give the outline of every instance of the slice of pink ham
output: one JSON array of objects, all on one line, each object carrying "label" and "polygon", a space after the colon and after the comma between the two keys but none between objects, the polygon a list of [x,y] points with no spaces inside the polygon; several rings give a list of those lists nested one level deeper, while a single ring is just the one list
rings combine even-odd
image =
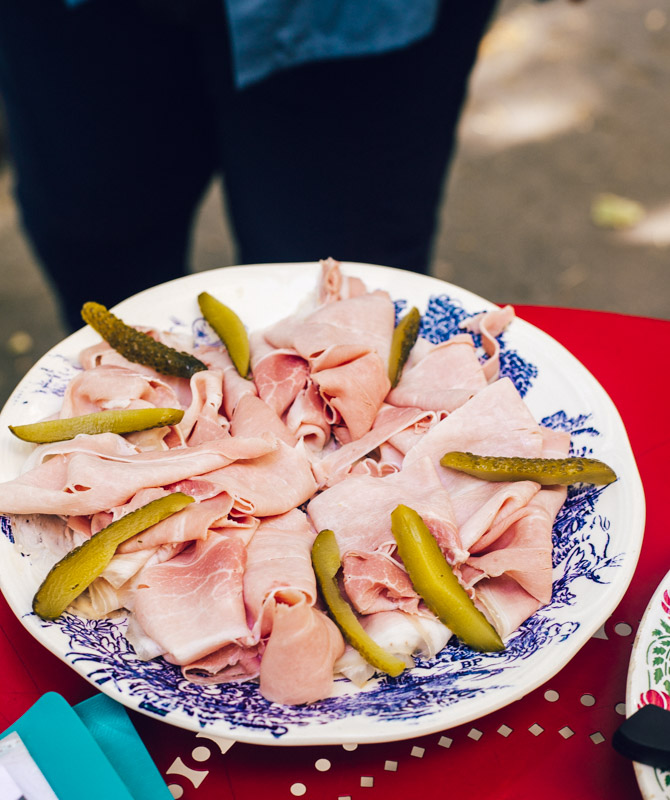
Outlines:
[{"label": "slice of pink ham", "polygon": [[[122,609],[132,611],[134,604],[136,578],[143,568],[168,561],[176,556],[186,545],[182,543],[164,545],[128,554],[116,554],[100,576],[94,580],[87,590],[76,598],[68,609],[76,613],[80,613],[89,618],[101,618],[114,611]],[[157,646],[157,651],[149,658],[162,654],[163,650]]]},{"label": "slice of pink ham", "polygon": [[241,647],[238,643],[231,643],[204,657],[182,667],[182,673],[189,682],[201,685],[208,685],[235,682],[244,682],[258,677],[260,673],[262,652],[265,644],[259,643]]},{"label": "slice of pink ham", "polygon": [[248,627],[242,594],[246,552],[244,542],[237,536],[212,533],[206,539],[200,540],[167,562],[143,569],[139,575],[134,604],[135,617],[142,629],[151,639],[160,644],[170,661],[182,665],[188,665],[226,646],[233,645],[240,647],[251,646],[255,643]]},{"label": "slice of pink ham", "polygon": [[421,439],[429,430],[447,415],[443,412],[425,412],[425,416],[416,424],[392,435],[386,444],[387,448],[393,448],[397,453],[394,455],[390,453],[385,456],[388,460],[401,466],[405,456]]},{"label": "slice of pink ham", "polygon": [[376,416],[371,430],[362,436],[328,453],[321,458],[315,456],[313,460],[313,470],[320,488],[328,487],[345,478],[355,463],[390,440],[404,431],[410,431],[413,437],[415,431],[425,432],[436,419],[434,412],[426,412],[416,408],[398,408],[385,404]]},{"label": "slice of pink ham", "polygon": [[316,530],[327,528],[334,531],[342,557],[350,552],[371,553],[380,550],[391,553],[396,547],[391,530],[391,513],[398,504],[405,504],[415,509],[422,517],[450,561],[462,560],[465,556],[458,533],[449,494],[443,487],[429,458],[424,458],[399,472],[381,478],[364,475],[351,476],[319,494],[308,503],[307,512]]},{"label": "slice of pink ham", "polygon": [[319,452],[324,448],[331,438],[331,421],[332,417],[314,381],[308,380],[306,386],[298,393],[285,416],[286,425],[295,437],[303,439],[310,451]]},{"label": "slice of pink ham", "polygon": [[95,435],[81,434],[72,439],[37,446],[25,461],[22,470],[24,474],[43,464],[54,456],[66,456],[77,452],[81,452],[108,457],[123,457],[135,455],[140,452],[138,448],[130,442],[123,436],[109,432]]},{"label": "slice of pink ham", "polygon": [[70,381],[63,398],[63,403],[59,414],[60,418],[67,418],[109,409],[136,409],[148,407],[165,407],[180,408],[180,399],[168,382],[157,375],[148,375],[133,369],[116,366],[98,366],[80,372]]},{"label": "slice of pink ham", "polygon": [[284,319],[262,332],[266,341],[275,348],[290,348],[311,363],[318,358],[330,359],[328,366],[332,366],[330,351],[341,346],[376,352],[387,365],[395,318],[395,308],[387,292],[376,291],[340,301],[325,304],[306,316],[293,315]]},{"label": "slice of pink ham", "polygon": [[370,553],[350,551],[342,559],[344,587],[350,601],[360,614],[368,614],[399,609],[411,613],[417,613],[421,601],[414,589],[407,573],[393,558],[383,551]]},{"label": "slice of pink ham", "polygon": [[114,507],[109,510],[88,516],[68,517],[68,524],[72,526],[76,525],[80,531],[85,531],[86,522],[88,522],[87,536],[94,535],[108,525],[126,515],[151,502],[171,493],[162,487],[156,488],[146,488],[139,491],[123,505]]},{"label": "slice of pink ham", "polygon": [[268,433],[292,447],[297,444],[297,438],[272,408],[260,397],[250,394],[246,394],[239,399],[230,422],[230,431],[233,436],[256,437]]},{"label": "slice of pink ham", "polygon": [[133,362],[126,359],[106,342],[104,341],[83,349],[79,355],[79,360],[85,371],[99,366],[120,367],[147,376],[150,380],[159,381],[168,385],[178,397],[180,407],[186,407],[190,401],[189,379],[162,375],[150,367]]},{"label": "slice of pink ham", "polygon": [[494,455],[538,457],[542,454],[543,440],[540,428],[509,378],[503,378],[484,388],[471,399],[432,428],[406,455],[403,469],[426,457],[434,464],[442,484],[448,490],[464,549],[470,550],[487,531],[524,506],[539,489],[539,485],[529,481],[510,483],[487,482],[440,466],[439,461],[445,453],[453,450],[468,451],[481,455]]},{"label": "slice of pink ham", "polygon": [[359,461],[353,465],[349,474],[354,475],[368,475],[376,477],[385,477],[400,470],[400,465],[383,458],[376,460],[370,456]]},{"label": "slice of pink ham", "polygon": [[[185,408],[184,418],[173,429],[167,440],[171,446],[188,442],[193,445],[226,434],[228,425],[226,418],[218,414],[222,401],[222,372],[218,370],[208,370],[199,372],[190,379],[190,394],[172,378],[161,376],[147,368],[137,369],[123,358],[128,367],[111,363],[84,369],[68,386],[60,416],[68,417],[100,410],[153,407]],[[146,447],[149,441],[156,440],[156,430],[134,435],[134,441]],[[159,439],[163,438],[169,429],[159,430]],[[179,385],[180,391],[174,389]]]},{"label": "slice of pink ham", "polygon": [[475,333],[480,333],[482,337],[482,345],[488,357],[483,364],[483,370],[489,382],[496,380],[499,376],[499,362],[500,346],[497,339],[507,327],[515,315],[514,308],[509,305],[501,308],[497,308],[474,316],[464,321],[462,328]]},{"label": "slice of pink ham", "polygon": [[190,504],[179,512],[165,519],[123,543],[117,548],[117,553],[130,553],[146,549],[150,549],[161,545],[188,542],[206,538],[210,529],[228,528],[228,516],[232,508],[233,501],[230,496],[222,494],[203,502]]},{"label": "slice of pink ham", "polygon": [[[399,471],[402,467],[404,460],[405,453],[403,451],[396,447],[389,441],[379,446],[379,460],[381,464],[386,464],[390,467],[389,472]],[[415,437],[416,433],[411,435]],[[391,437],[395,439],[397,437]]]},{"label": "slice of pink ham", "polygon": [[223,408],[226,416],[230,419],[240,398],[248,394],[257,395],[257,390],[253,381],[240,375],[234,365],[226,349],[220,346],[208,346],[199,347],[196,352],[197,357],[205,363],[210,370],[219,370],[223,376]]},{"label": "slice of pink ham", "polygon": [[483,580],[477,585],[474,599],[475,603],[489,620],[501,637],[505,639],[520,627],[522,623],[536,612],[543,605],[532,595],[525,591],[521,585],[513,578],[505,573],[496,578]]},{"label": "slice of pink ham", "polygon": [[294,350],[289,348],[276,349],[265,340],[261,332],[250,336],[252,374],[259,396],[281,417],[291,405],[300,391],[306,386],[309,374],[309,366],[306,360]]},{"label": "slice of pink ham", "polygon": [[305,598],[291,605],[278,602],[274,611],[272,631],[263,654],[260,670],[260,690],[262,695],[272,702],[287,704],[301,704],[313,702],[329,696],[333,688],[334,664],[344,651],[344,641],[338,628],[326,615],[309,604]]},{"label": "slice of pink ham", "polygon": [[398,385],[389,392],[386,402],[398,406],[412,406],[427,410],[442,411],[452,411],[462,405],[488,384],[475,349],[472,337],[468,334],[459,334],[444,342],[430,347],[421,346],[422,357],[406,365]]},{"label": "slice of pink ham", "polygon": [[334,302],[367,293],[365,285],[362,280],[354,276],[344,276],[341,271],[340,263],[332,258],[320,260],[321,272],[317,295],[319,304]]},{"label": "slice of pink ham", "polygon": [[[468,561],[462,568],[462,578],[468,587],[473,587],[478,603],[484,607],[491,618],[500,626],[499,631],[503,636],[509,634],[531,614],[551,601],[552,585],[552,530],[555,519],[567,496],[567,486],[543,486],[529,501],[527,505],[507,519],[498,534],[479,541]],[[544,443],[542,458],[560,458],[568,455],[570,440],[569,433],[541,428]],[[512,586],[511,581],[515,582],[519,588]]]},{"label": "slice of pink ham", "polygon": [[0,484],[0,509],[6,513],[52,513],[70,516],[94,514],[123,504],[141,489],[165,486],[211,472],[242,458],[247,465],[278,448],[276,439],[227,437],[193,447],[172,449],[167,451],[101,456],[80,452],[56,456],[12,481]]},{"label": "slice of pink ham", "polygon": [[468,558],[467,564],[478,571],[480,578],[495,578],[505,573],[515,580],[543,606],[551,601],[552,575],[552,527],[557,514],[564,502],[566,494],[565,486],[540,489],[526,505],[513,516],[505,530],[492,544]]},{"label": "slice of pink ham", "polygon": [[304,600],[313,606],[317,598],[316,582],[311,561],[311,550],[316,534],[304,512],[294,509],[284,514],[263,519],[254,534],[247,548],[247,563],[244,579],[244,596],[249,618],[253,621],[252,629],[256,635],[264,637],[269,634],[273,624],[272,613],[277,602],[292,605]]},{"label": "slice of pink ham", "polygon": [[196,373],[190,380],[190,384],[192,399],[182,419],[174,428],[179,444],[187,443],[192,446],[225,436],[229,431],[229,424],[227,418],[220,413],[223,400],[223,373],[219,370],[211,370],[207,369]]},{"label": "slice of pink ham", "polygon": [[358,439],[370,430],[386,396],[390,387],[386,365],[376,352],[369,352],[346,363],[342,363],[337,366],[312,372],[312,377],[326,403],[338,416],[333,419],[334,423],[341,416],[353,439]]},{"label": "slice of pink ham", "polygon": [[316,484],[304,445],[300,443],[293,448],[278,440],[275,450],[252,460],[242,460],[198,478],[205,496],[212,496],[220,492],[226,492],[234,498],[234,510],[262,517],[282,514],[306,502],[316,492]]},{"label": "slice of pink ham", "polygon": [[[394,323],[395,310],[387,292],[377,291],[323,304],[310,314],[296,313],[254,336],[254,374],[261,384],[280,385],[286,380],[280,372],[281,381],[271,373],[287,362],[277,362],[270,371],[271,377],[267,382],[261,371],[263,360],[272,358],[271,349],[299,355],[307,364],[312,381],[316,384],[332,415],[330,423],[338,423],[342,418],[355,439],[369,430],[390,386],[386,372]],[[293,399],[288,395],[285,399],[293,402],[305,384],[291,383]],[[297,372],[299,379],[305,378],[303,365]],[[281,415],[289,406],[282,401],[283,410],[275,408]],[[269,392],[259,388],[260,395],[267,399]]]}]

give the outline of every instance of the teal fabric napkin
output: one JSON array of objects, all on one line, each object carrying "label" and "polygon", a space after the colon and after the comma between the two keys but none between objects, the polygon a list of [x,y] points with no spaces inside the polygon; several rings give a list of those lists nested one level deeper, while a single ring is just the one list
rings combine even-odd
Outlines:
[{"label": "teal fabric napkin", "polygon": [[122,779],[134,800],[174,800],[172,796],[130,719],[124,707],[105,695],[98,694],[73,707],[75,712],[88,729],[117,773]]},{"label": "teal fabric napkin", "polygon": [[50,691],[44,695],[20,718],[1,735],[16,731],[57,796],[69,800],[89,800],[94,797],[98,800],[172,800],[172,796],[130,720],[124,707],[100,693],[72,708],[61,695]]}]

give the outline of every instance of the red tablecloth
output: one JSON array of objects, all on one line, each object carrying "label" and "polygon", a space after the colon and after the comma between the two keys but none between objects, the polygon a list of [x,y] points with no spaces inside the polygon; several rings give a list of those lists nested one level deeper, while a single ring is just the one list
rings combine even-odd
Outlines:
[{"label": "red tablecloth", "polygon": [[[599,312],[517,306],[517,314],[563,343],[600,381],[618,408],[626,425],[645,488],[648,518],[641,557],[629,590],[601,634],[593,638],[557,676],[519,701],[476,722],[417,739],[347,749],[337,746],[281,748],[235,744],[224,752],[217,743],[132,712],[131,717],[176,798],[199,800],[248,800],[256,797],[320,800],[367,800],[414,797],[429,800],[465,796],[486,800],[566,800],[633,800],[640,797],[631,763],[611,749],[611,735],[622,721],[627,669],[635,632],[655,587],[670,567],[670,539],[661,505],[667,489],[661,485],[670,461],[670,437],[667,424],[668,395],[661,390],[664,357],[670,347],[670,322]],[[0,598],[0,726],[8,726],[47,690],[59,691],[72,704],[91,696],[95,689],[32,639]]]}]

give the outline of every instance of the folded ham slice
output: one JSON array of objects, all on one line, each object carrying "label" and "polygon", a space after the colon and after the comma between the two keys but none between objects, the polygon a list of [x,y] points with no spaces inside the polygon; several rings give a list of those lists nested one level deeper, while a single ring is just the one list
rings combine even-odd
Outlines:
[{"label": "folded ham slice", "polygon": [[223,401],[223,374],[221,370],[208,369],[196,373],[190,380],[190,385],[192,398],[181,421],[174,428],[175,440],[172,444],[180,444],[187,443],[192,446],[225,436],[229,431],[229,423],[226,417],[220,413]]},{"label": "folded ham slice", "polygon": [[[331,423],[337,423],[342,419],[350,431],[352,438],[358,438],[368,431],[390,387],[386,373],[396,310],[387,292],[377,291],[324,303],[311,313],[296,313],[253,337],[253,351],[252,366],[261,396],[273,405],[279,414],[283,414],[305,386],[305,365],[313,383],[317,386],[332,415]],[[271,352],[282,353],[281,361]],[[283,387],[280,392],[274,387]]]},{"label": "folded ham slice", "polygon": [[367,614],[398,609],[417,614],[421,600],[414,590],[408,575],[402,566],[382,550],[371,553],[348,552],[342,559],[344,581],[344,587],[349,599],[360,614]]},{"label": "folded ham slice", "polygon": [[332,688],[334,663],[345,647],[339,629],[323,613],[313,608],[317,598],[316,583],[311,563],[311,548],[316,534],[302,510],[294,509],[288,513],[263,520],[248,546],[247,566],[244,578],[244,596],[249,619],[254,621],[252,629],[255,635],[267,640],[260,668],[261,693],[267,698],[276,702],[300,704],[328,696]]},{"label": "folded ham slice", "polygon": [[[283,442],[275,440],[278,445],[266,454],[252,460],[241,460],[202,476],[199,480],[202,490],[207,497],[224,491],[234,498],[234,508],[239,511],[261,517],[279,515],[297,507],[308,500],[316,490],[316,484],[304,444],[300,443],[293,448]],[[259,441],[253,439],[239,441]]]},{"label": "folded ham slice", "polygon": [[[189,379],[163,375],[152,368],[126,359],[106,342],[106,340],[82,350],[79,356],[79,360],[85,371],[98,367],[119,367],[145,376],[152,381],[157,381],[170,387],[179,399],[179,407],[187,407],[190,401]],[[178,343],[180,348],[190,352],[194,350],[185,339]],[[153,338],[162,339],[158,332],[144,329],[148,333],[154,333]]]},{"label": "folded ham slice", "polygon": [[242,682],[259,677],[263,646],[261,642],[242,647],[237,643],[233,642],[206,656],[188,665],[182,667],[182,674],[192,683],[208,685],[226,682]]},{"label": "folded ham slice", "polygon": [[134,607],[136,620],[149,637],[160,644],[169,661],[182,665],[188,665],[222,648],[232,645],[242,648],[254,645],[254,639],[248,627],[242,594],[244,569],[246,562],[246,549],[241,536],[211,533],[207,538],[196,543],[165,563],[143,569],[138,578]]},{"label": "folded ham slice", "polygon": [[305,386],[296,396],[285,416],[286,425],[295,436],[303,440],[311,452],[321,452],[331,439],[331,415],[315,383],[310,379]]},{"label": "folded ham slice", "polygon": [[[462,568],[461,576],[467,587],[473,587],[478,604],[484,608],[502,636],[506,636],[515,630],[531,614],[551,601],[552,589],[552,530],[556,517],[566,498],[567,486],[544,486],[531,497],[528,503],[509,517],[486,537],[482,537]],[[542,428],[543,443],[542,458],[561,458],[567,456],[570,443],[569,433]]]},{"label": "folded ham slice", "polygon": [[167,451],[98,456],[87,452],[73,452],[67,455],[58,455],[11,481],[0,484],[0,508],[7,513],[52,513],[66,515],[82,515],[93,514],[123,504],[141,489],[151,487],[161,487],[211,472],[240,459],[248,461],[261,458],[277,448],[277,440],[269,437],[248,439],[227,437],[193,447],[172,449]]},{"label": "folded ham slice", "polygon": [[540,457],[543,449],[543,437],[540,428],[509,378],[503,378],[481,390],[471,399],[432,428],[406,455],[403,470],[426,456],[434,464],[442,484],[448,490],[464,549],[471,550],[480,538],[496,525],[524,506],[539,489],[539,485],[528,481],[509,483],[488,482],[439,466],[439,459],[448,451],[468,451],[481,455]]},{"label": "folded ham slice", "polygon": [[260,436],[264,433],[269,433],[290,446],[295,446],[298,440],[288,427],[271,407],[260,397],[250,394],[244,394],[236,405],[230,423],[230,431],[233,436],[252,437]]},{"label": "folded ham slice", "polygon": [[137,370],[118,366],[97,366],[77,374],[68,385],[59,415],[61,419],[111,409],[135,409],[149,407],[180,407],[180,400],[174,389],[168,382],[157,375],[147,375]]},{"label": "folded ham slice", "polygon": [[251,337],[252,355],[251,361],[254,380],[259,395],[280,417],[291,406],[299,392],[306,386],[309,375],[309,363],[291,348],[275,349],[265,341],[261,333]]},{"label": "folded ham slice", "polygon": [[206,345],[198,348],[195,353],[200,360],[207,365],[210,371],[219,371],[222,375],[223,410],[226,416],[230,418],[240,398],[247,394],[257,395],[257,390],[253,381],[240,376],[227,351],[219,346]]},{"label": "folded ham slice", "polygon": [[260,637],[268,635],[272,628],[274,611],[279,603],[293,605],[304,600],[310,605],[314,605],[317,597],[316,582],[311,562],[311,549],[316,533],[305,514],[297,508],[284,514],[262,520],[247,548],[247,563],[244,579],[244,596],[249,618],[253,621],[253,631]]},{"label": "folded ham slice", "polygon": [[[452,411],[462,405],[475,394],[487,385],[487,380],[476,352],[472,338],[469,334],[459,334],[438,345],[432,345],[421,338],[413,349],[411,358],[405,367],[398,385],[388,393],[387,402],[399,406],[412,406],[427,410],[442,411]],[[440,376],[439,380],[435,379],[436,374]]]},{"label": "folded ham slice", "polygon": [[[233,505],[233,499],[224,493],[213,498],[190,505],[123,543],[117,548],[117,553],[131,553],[168,544],[184,543],[207,538],[210,529],[234,527],[228,524],[228,517]],[[248,531],[249,539],[254,531]]]},{"label": "folded ham slice", "polygon": [[500,359],[499,361],[500,347],[497,339],[511,322],[515,315],[513,307],[508,305],[501,308],[497,308],[474,316],[464,321],[462,327],[469,331],[481,334],[483,348],[488,357],[483,364],[483,369],[488,382],[495,380],[499,377]]},{"label": "folded ham slice", "polygon": [[317,495],[308,503],[307,512],[316,530],[327,528],[334,531],[342,557],[351,552],[370,553],[381,550],[390,553],[396,548],[391,529],[391,513],[397,505],[402,503],[412,507],[421,515],[450,561],[461,560],[465,557],[458,532],[449,495],[442,485],[429,458],[424,458],[399,472],[381,478],[364,475],[352,476]]},{"label": "folded ham slice", "polygon": [[316,701],[330,695],[332,691],[334,664],[344,651],[344,641],[338,628],[323,612],[316,609],[304,599],[293,605],[278,603],[274,615],[272,632],[266,646],[260,666],[260,690],[263,696],[273,702],[289,704],[302,704]]},{"label": "folded ham slice", "polygon": [[386,363],[374,352],[367,352],[353,359],[329,368],[313,371],[311,376],[326,403],[336,414],[332,420],[335,424],[341,417],[353,439],[359,438],[370,430],[386,396],[390,387]]},{"label": "folded ham slice", "polygon": [[[375,419],[372,429],[363,436],[325,454],[321,458],[313,456],[313,470],[320,487],[325,488],[344,479],[354,464],[389,441],[405,432],[413,439],[424,433],[438,419],[433,412],[426,412],[416,408],[397,408],[386,404],[380,410]],[[399,463],[393,461],[394,466],[401,466],[402,456]]]},{"label": "folded ham slice", "polygon": [[341,271],[339,262],[332,258],[320,260],[321,274],[317,292],[319,304],[334,302],[367,293],[364,281],[354,276],[344,276]]},{"label": "folded ham slice", "polygon": [[294,315],[278,322],[263,332],[264,339],[275,348],[290,348],[310,362],[320,357],[330,358],[330,352],[344,346],[376,352],[387,365],[395,318],[395,309],[388,293],[379,290],[332,303],[326,303],[305,317]]}]

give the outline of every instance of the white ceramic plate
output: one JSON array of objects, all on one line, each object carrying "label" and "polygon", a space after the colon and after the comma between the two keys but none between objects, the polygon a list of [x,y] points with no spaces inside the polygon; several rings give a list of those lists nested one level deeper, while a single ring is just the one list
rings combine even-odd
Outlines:
[{"label": "white ceramic plate", "polygon": [[[627,684],[626,701],[626,716],[629,717],[645,704],[654,704],[670,710],[670,572],[667,573],[656,589],[646,609],[637,632],[630,660]],[[635,773],[644,800],[670,800],[670,772],[665,771],[634,762]]]},{"label": "white ceramic plate", "polygon": [[[90,621],[66,615],[54,623],[43,622],[31,613],[31,601],[38,582],[34,565],[17,551],[8,518],[0,518],[0,585],[12,608],[32,635],[104,692],[125,705],[179,726],[245,742],[286,745],[379,742],[419,736],[471,721],[514,701],[548,680],[566,664],[616,608],[630,581],[638,558],[644,526],[644,500],[640,480],[624,427],[612,402],[590,373],[554,339],[517,318],[502,336],[502,373],[512,378],[539,422],[571,431],[575,454],[591,454],[611,464],[620,479],[609,487],[572,490],[555,526],[553,601],[524,624],[500,654],[477,654],[461,646],[448,646],[434,659],[422,662],[396,679],[379,679],[360,692],[344,681],[336,684],[339,695],[305,707],[289,707],[268,703],[253,684],[198,687],[183,680],[178,670],[161,660],[139,662],[123,635],[125,619]],[[293,311],[317,285],[318,264],[280,264],[227,268],[196,274],[148,290],[121,303],[115,310],[127,322],[205,335],[196,300],[199,291],[207,290],[238,311],[249,329],[264,327]],[[32,447],[13,438],[5,426],[37,420],[58,409],[66,382],[76,373],[78,352],[99,339],[91,329],[81,329],[48,352],[17,387],[0,416],[0,481],[15,478]],[[453,335],[463,317],[491,308],[492,304],[466,291],[435,279],[384,267],[344,263],[343,272],[360,276],[369,288],[387,289],[395,302],[416,305],[423,313],[423,333],[435,341]]]}]

